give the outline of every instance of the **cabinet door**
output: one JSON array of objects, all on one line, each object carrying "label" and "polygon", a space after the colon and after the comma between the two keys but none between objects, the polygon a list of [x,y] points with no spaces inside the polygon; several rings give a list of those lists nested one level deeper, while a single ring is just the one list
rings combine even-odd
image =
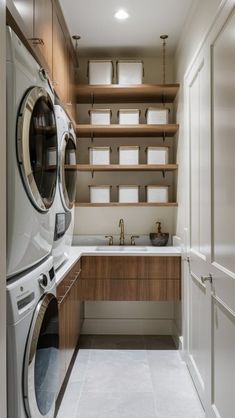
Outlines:
[{"label": "cabinet door", "polygon": [[60,99],[63,103],[67,103],[68,89],[68,82],[67,59],[67,45],[66,38],[61,25],[55,9],[53,9],[53,51],[52,58],[53,80],[54,86],[57,93]]},{"label": "cabinet door", "polygon": [[34,0],[23,0],[25,1],[19,0],[13,0],[14,6],[15,6],[23,21],[25,25],[25,29],[27,30],[26,37],[31,39],[34,35],[33,27],[34,7]]},{"label": "cabinet door", "polygon": [[43,42],[37,46],[45,59],[48,66],[48,70],[52,70],[52,4],[51,0],[34,0],[34,38],[39,38]]}]

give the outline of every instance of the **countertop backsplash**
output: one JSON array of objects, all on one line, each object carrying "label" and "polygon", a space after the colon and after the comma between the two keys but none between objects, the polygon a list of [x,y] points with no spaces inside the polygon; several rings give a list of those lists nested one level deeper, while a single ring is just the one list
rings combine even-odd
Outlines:
[{"label": "countertop backsplash", "polygon": [[[108,244],[108,239],[103,235],[74,235],[72,245],[81,246],[92,246],[96,245],[96,246]],[[139,238],[135,238],[136,245],[147,246],[152,246],[149,236],[150,235],[140,235]],[[135,234],[128,234],[126,235],[125,236],[125,245],[131,245],[131,236]],[[114,243],[114,245],[119,245],[119,235],[113,235]],[[169,238],[167,246],[171,246],[172,244],[172,235],[170,235]]]}]

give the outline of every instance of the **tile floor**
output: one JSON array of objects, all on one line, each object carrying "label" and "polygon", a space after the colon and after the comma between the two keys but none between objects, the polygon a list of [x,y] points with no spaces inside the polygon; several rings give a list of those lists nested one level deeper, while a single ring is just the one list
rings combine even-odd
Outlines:
[{"label": "tile floor", "polygon": [[76,359],[57,418],[204,418],[205,415],[191,379],[186,366],[175,347],[171,337],[163,336],[83,336],[80,341],[80,347]]}]

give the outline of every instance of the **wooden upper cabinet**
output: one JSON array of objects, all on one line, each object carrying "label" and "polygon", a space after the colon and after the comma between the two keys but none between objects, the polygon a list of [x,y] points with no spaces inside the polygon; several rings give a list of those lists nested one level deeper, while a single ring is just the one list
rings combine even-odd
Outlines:
[{"label": "wooden upper cabinet", "polygon": [[19,0],[13,0],[13,3],[17,11],[22,19],[22,24],[23,22],[24,26],[23,30],[26,31],[25,35],[27,39],[32,38],[34,35],[34,29],[33,25],[34,21],[34,0],[23,0],[25,1]]},{"label": "wooden upper cabinet", "polygon": [[47,68],[51,73],[52,67],[52,20],[53,8],[51,0],[34,0],[34,29],[35,47],[39,49],[44,58],[47,64]]},{"label": "wooden upper cabinet", "polygon": [[55,9],[53,9],[53,46],[52,63],[52,67],[53,81],[55,89],[60,99],[63,103],[67,103],[68,99],[68,51],[66,37],[64,33],[63,29],[58,17],[57,13]]}]

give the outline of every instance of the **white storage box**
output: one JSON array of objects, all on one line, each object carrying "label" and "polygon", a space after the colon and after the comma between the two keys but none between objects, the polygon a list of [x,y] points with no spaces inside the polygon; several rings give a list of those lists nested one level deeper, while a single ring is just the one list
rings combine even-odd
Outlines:
[{"label": "white storage box", "polygon": [[168,196],[169,194],[169,187],[167,186],[162,186],[148,185],[150,186],[146,186],[147,196],[147,202],[150,203],[167,203],[169,198]]},{"label": "white storage box", "polygon": [[112,113],[110,109],[91,109],[90,111],[89,109],[90,123],[90,124],[95,125],[110,125],[111,123],[111,117]]},{"label": "white storage box", "polygon": [[88,72],[89,84],[92,85],[108,85],[112,84],[113,74],[113,62],[110,60],[90,60],[88,63]]},{"label": "white storage box", "polygon": [[109,147],[93,147],[89,148],[89,160],[90,164],[97,165],[109,165],[110,163],[110,156],[111,148]]},{"label": "white storage box", "polygon": [[168,164],[169,158],[169,147],[157,147],[153,146],[155,147],[147,147],[147,164]]},{"label": "white storage box", "polygon": [[51,147],[47,149],[47,163],[46,161],[47,167],[49,167],[56,166],[57,164],[57,151],[56,147]]},{"label": "white storage box", "polygon": [[120,109],[118,112],[119,124],[124,125],[137,125],[139,124],[140,110],[138,109]]},{"label": "white storage box", "polygon": [[110,196],[111,186],[103,185],[105,186],[89,186],[90,190],[90,203],[109,203],[110,201]]},{"label": "white storage box", "polygon": [[135,61],[131,60],[133,61],[117,61],[117,72],[118,84],[127,85],[135,85],[142,84],[144,72],[143,62],[141,61]]},{"label": "white storage box", "polygon": [[119,149],[119,164],[122,165],[138,165],[139,163],[139,146],[120,146]]},{"label": "white storage box", "polygon": [[67,151],[66,159],[69,161],[66,161],[67,164],[72,165],[76,165],[76,151],[73,149],[71,149]]},{"label": "white storage box", "polygon": [[119,192],[119,202],[122,203],[138,203],[139,201],[139,186],[130,186],[124,185],[126,186],[118,186]]},{"label": "white storage box", "polygon": [[146,118],[147,124],[168,124],[169,118],[169,109],[155,108],[151,108],[153,107],[146,109]]}]

